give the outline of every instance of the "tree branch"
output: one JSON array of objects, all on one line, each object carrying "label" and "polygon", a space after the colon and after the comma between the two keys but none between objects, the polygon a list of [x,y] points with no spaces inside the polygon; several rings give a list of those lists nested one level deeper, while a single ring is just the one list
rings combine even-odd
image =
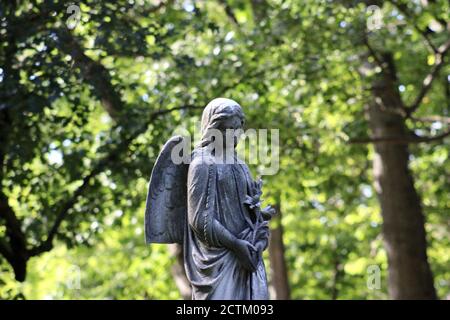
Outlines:
[{"label": "tree branch", "polygon": [[238,21],[232,9],[227,0],[219,0],[219,2],[224,8],[225,12],[228,17],[233,23],[233,24],[239,28],[240,26]]},{"label": "tree branch", "polygon": [[435,55],[438,51],[438,49],[433,43],[426,32],[426,31],[420,29],[419,27],[414,20],[414,18],[410,12],[405,4],[396,2],[397,1],[390,1],[409,21],[410,23],[417,32],[422,36],[425,41],[427,45]]},{"label": "tree branch", "polygon": [[12,267],[14,271],[15,279],[21,282],[25,280],[26,272],[26,264],[29,258],[27,247],[26,237],[25,236],[21,229],[21,223],[12,208],[9,206],[7,197],[0,188],[0,215],[6,222],[6,234],[9,239],[8,244],[0,238],[0,252]]},{"label": "tree branch", "polygon": [[111,78],[108,70],[99,62],[94,60],[86,55],[81,45],[66,28],[62,28],[57,31],[60,48],[65,52],[70,55],[79,69],[84,79],[95,88],[93,94],[99,97],[104,108],[111,118],[117,121],[119,118],[121,112],[125,109],[124,104],[118,92],[111,82]]},{"label": "tree branch", "polygon": [[448,124],[450,124],[450,117],[440,116],[436,116],[430,115],[432,116],[416,117],[412,117],[411,115],[410,119],[417,122],[440,122]]},{"label": "tree branch", "polygon": [[445,56],[448,52],[450,48],[450,40],[449,40],[438,48],[438,52],[435,55],[435,63],[431,70],[427,75],[422,82],[422,86],[420,90],[418,95],[412,104],[406,108],[408,118],[418,109],[424,98],[432,86],[433,81],[436,79],[440,71],[444,65]]},{"label": "tree branch", "polygon": [[368,34],[364,31],[363,38],[363,42],[364,44],[367,48],[369,52],[369,53],[374,59],[377,65],[383,70],[385,69],[385,64],[377,54],[376,52],[371,45],[368,38]]},{"label": "tree branch", "polygon": [[419,136],[415,137],[414,136],[409,138],[405,137],[378,137],[360,138],[350,139],[347,143],[354,144],[380,143],[400,144],[424,143],[443,140],[450,135],[450,130],[434,136],[428,137]]},{"label": "tree branch", "polygon": [[24,249],[26,248],[26,242],[25,237],[21,229],[21,224],[14,211],[9,204],[6,196],[1,189],[0,192],[0,216],[5,220],[8,234],[16,244]]},{"label": "tree branch", "polygon": [[0,238],[0,253],[11,265],[12,263],[13,258],[11,250],[8,245],[6,241],[2,238]]},{"label": "tree branch", "polygon": [[342,266],[340,260],[339,255],[336,251],[338,251],[335,249],[335,252],[333,262],[333,274],[332,278],[331,295],[331,300],[336,300],[338,299],[339,291],[338,285],[342,276],[343,276]]}]

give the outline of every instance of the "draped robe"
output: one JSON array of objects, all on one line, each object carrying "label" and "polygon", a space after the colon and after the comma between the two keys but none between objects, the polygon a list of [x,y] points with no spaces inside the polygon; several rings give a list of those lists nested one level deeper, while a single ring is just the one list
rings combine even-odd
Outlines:
[{"label": "draped robe", "polygon": [[189,167],[187,184],[188,202],[188,212],[184,244],[185,266],[187,276],[192,285],[192,299],[251,300],[268,299],[267,282],[264,264],[261,258],[258,263],[257,270],[253,272],[248,271],[241,266],[235,254],[223,246],[217,235],[219,229],[225,228],[235,236],[248,241],[252,242],[252,213],[244,203],[247,191],[252,180],[248,167],[241,161],[230,164],[217,163],[214,156],[210,154],[207,147],[195,149]]}]

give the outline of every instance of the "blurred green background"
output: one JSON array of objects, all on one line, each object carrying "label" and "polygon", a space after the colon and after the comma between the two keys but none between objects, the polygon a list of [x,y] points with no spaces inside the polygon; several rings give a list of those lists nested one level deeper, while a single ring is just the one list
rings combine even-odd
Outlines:
[{"label": "blurred green background", "polygon": [[[287,1],[275,0],[151,1],[144,0],[114,1],[41,1],[3,0],[0,5],[0,184],[0,299],[182,299],[176,279],[178,260],[166,245],[145,245],[143,230],[144,207],[148,181],[155,158],[164,142],[181,126],[192,132],[205,105],[213,98],[223,96],[239,101],[246,115],[246,128],[280,129],[280,171],[275,175],[265,177],[265,202],[280,205],[283,245],[265,256],[270,278],[272,298],[313,299],[380,299],[399,298],[389,290],[388,261],[382,234],[383,219],[375,187],[378,183],[372,169],[376,154],[373,143],[364,143],[372,135],[367,114],[369,102],[378,100],[371,89],[376,80],[388,73],[395,81],[385,83],[406,105],[414,105],[429,73],[433,77],[413,115],[401,115],[409,145],[409,164],[425,221],[428,260],[437,297],[444,299],[450,294],[450,246],[449,147],[446,133],[450,122],[450,66],[445,56],[449,48],[449,1]],[[289,288],[276,286],[270,255],[282,251],[283,268],[274,270],[287,278]],[[368,287],[370,265],[380,269],[380,287]],[[261,170],[256,164],[250,168],[256,177]],[[394,111],[407,110],[398,104]]]}]

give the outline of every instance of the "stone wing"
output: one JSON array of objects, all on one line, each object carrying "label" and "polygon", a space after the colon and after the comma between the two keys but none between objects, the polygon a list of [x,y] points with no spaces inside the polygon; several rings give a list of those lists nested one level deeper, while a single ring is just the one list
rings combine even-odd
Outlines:
[{"label": "stone wing", "polygon": [[177,154],[177,160],[186,155],[182,154],[183,150],[190,150],[187,148],[182,148],[180,153],[175,152],[181,147],[187,142],[182,136],[175,136],[168,140],[162,149],[157,159],[151,175],[146,203],[145,218],[145,233],[146,243],[178,243],[182,244],[187,218],[187,178],[188,164],[184,163],[176,164],[180,161],[173,161],[172,153]]}]

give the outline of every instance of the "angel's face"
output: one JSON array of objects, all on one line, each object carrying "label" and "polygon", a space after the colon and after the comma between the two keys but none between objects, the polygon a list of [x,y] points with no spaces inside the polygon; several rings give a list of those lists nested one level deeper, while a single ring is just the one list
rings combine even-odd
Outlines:
[{"label": "angel's face", "polygon": [[233,115],[233,116],[227,118],[223,120],[220,124],[218,128],[222,133],[223,137],[223,141],[225,142],[225,146],[230,145],[232,145],[227,143],[226,144],[228,137],[234,139],[233,144],[232,144],[235,148],[237,145],[239,136],[242,132],[244,124],[244,119],[241,117],[237,115]]}]

